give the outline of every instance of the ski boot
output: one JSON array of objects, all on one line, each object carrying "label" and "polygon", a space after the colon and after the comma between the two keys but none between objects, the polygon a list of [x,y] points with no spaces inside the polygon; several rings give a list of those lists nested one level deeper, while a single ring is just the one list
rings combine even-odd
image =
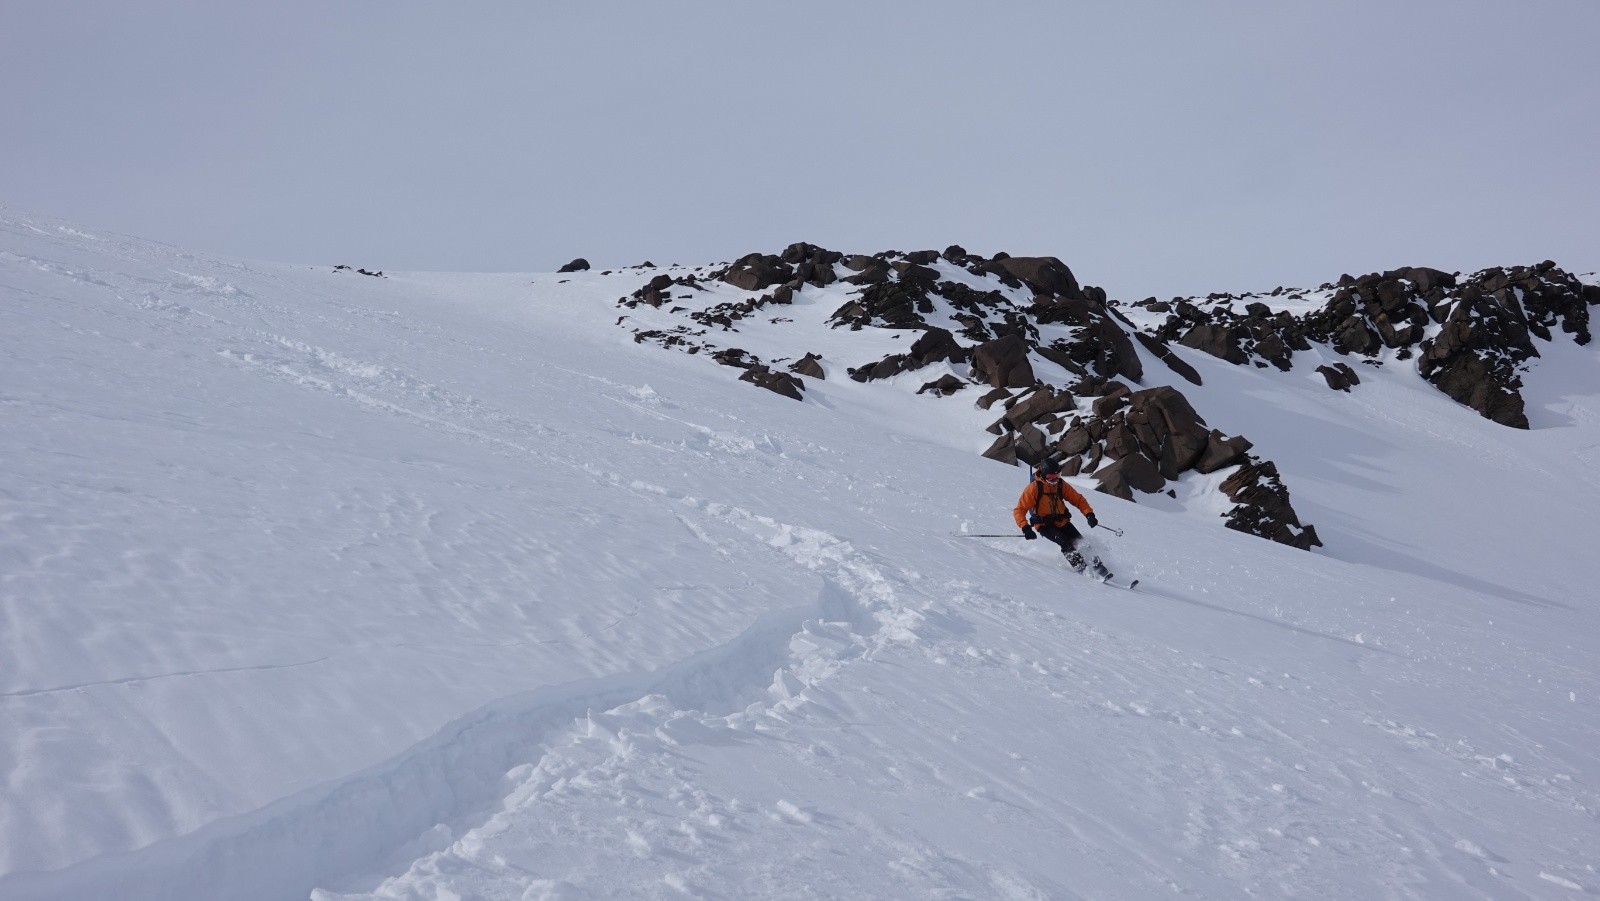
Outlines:
[{"label": "ski boot", "polygon": [[1069,565],[1073,568],[1074,572],[1081,573],[1085,571],[1087,564],[1083,556],[1078,551],[1070,551],[1066,555]]},{"label": "ski boot", "polygon": [[1089,568],[1092,575],[1102,581],[1109,581],[1114,575],[1104,565],[1099,557],[1094,557],[1089,565]]}]

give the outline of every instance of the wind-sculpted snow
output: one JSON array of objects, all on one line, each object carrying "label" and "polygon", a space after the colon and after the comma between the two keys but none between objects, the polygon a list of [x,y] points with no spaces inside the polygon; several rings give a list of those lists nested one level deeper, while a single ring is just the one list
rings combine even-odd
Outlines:
[{"label": "wind-sculpted snow", "polygon": [[[1600,359],[1592,347],[1553,342],[1522,376],[1530,431],[1480,419],[1397,366],[1362,367],[1356,391],[1333,392],[1311,366],[1264,370],[1173,347],[1199,376],[1182,394],[1274,461],[1327,546],[1314,555],[1209,526],[1230,508],[1220,489],[1238,467],[1188,473],[1136,504],[1096,493],[1095,549],[1137,592],[1074,577],[1047,543],[966,535],[1008,532],[1021,472],[979,458],[1000,411],[838,376],[840,368],[909,354],[904,331],[826,326],[838,308],[800,290],[780,312],[822,335],[802,403],[737,382],[742,370],[634,343],[612,302],[639,287],[640,269],[531,275],[357,275],[324,267],[233,263],[9,213],[0,225],[0,773],[0,898],[77,898],[1152,897],[1562,898],[1600,890],[1596,622],[1590,519],[1600,504]],[[1006,273],[1072,289],[1052,267],[946,272],[975,291]],[[737,346],[771,366],[787,354],[778,332],[750,327]],[[738,279],[769,280],[772,261],[753,260]],[[959,372],[947,358],[910,378]],[[1138,345],[1146,373],[1167,366]]]}]

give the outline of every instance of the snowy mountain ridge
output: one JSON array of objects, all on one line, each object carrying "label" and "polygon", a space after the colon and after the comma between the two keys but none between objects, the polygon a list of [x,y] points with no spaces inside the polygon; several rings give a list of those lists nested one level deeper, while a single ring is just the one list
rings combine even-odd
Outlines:
[{"label": "snowy mountain ridge", "polygon": [[[928,298],[952,322],[1025,323],[1089,355],[1028,361],[1053,387],[1012,386],[988,408],[917,386],[976,371],[948,358],[885,379],[852,380],[844,369],[912,354],[909,330],[828,325],[841,305],[812,285],[736,324],[688,321],[774,371],[817,354],[801,403],[739,382],[754,366],[714,366],[655,346],[685,321],[665,303],[615,307],[640,289],[641,272],[365,277],[324,267],[229,262],[9,212],[0,218],[4,649],[0,686],[0,895],[7,898],[1076,897],[1566,897],[1596,889],[1595,567],[1586,529],[1600,494],[1600,358],[1577,341],[1550,341],[1520,373],[1530,429],[1509,429],[1467,410],[1401,366],[1363,367],[1359,391],[1335,392],[1314,369],[1241,366],[1174,341],[1166,349],[1201,378],[1178,386],[1195,411],[1275,464],[1324,546],[1310,553],[1215,527],[1228,470],[1186,471],[1137,503],[1091,491],[1099,516],[1126,534],[1093,539],[1112,567],[1151,590],[1126,592],[1075,577],[1043,542],[961,537],[1007,530],[1022,473],[981,459],[997,417],[1041,397],[1073,396],[1038,430],[1055,441],[1118,413],[1145,455],[1133,407],[1081,387],[1114,361],[1067,291],[1040,324],[1038,294],[943,262],[908,263],[1011,302],[983,316]],[[850,317],[882,318],[908,302],[897,271]],[[770,290],[716,282],[705,293],[736,307]],[[1121,364],[1176,371],[1136,336]]]}]

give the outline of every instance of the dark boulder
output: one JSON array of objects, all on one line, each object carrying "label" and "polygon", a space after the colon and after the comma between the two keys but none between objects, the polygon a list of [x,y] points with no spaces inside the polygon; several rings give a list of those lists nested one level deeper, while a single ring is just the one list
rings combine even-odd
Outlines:
[{"label": "dark boulder", "polygon": [[1225,515],[1227,527],[1305,550],[1322,545],[1312,526],[1302,526],[1290,503],[1289,492],[1282,482],[1274,464],[1269,461],[1248,460],[1222,483],[1221,489],[1235,503],[1235,507]]},{"label": "dark boulder", "polygon": [[1137,490],[1146,494],[1159,492],[1165,485],[1165,480],[1152,462],[1141,455],[1131,455],[1117,460],[1095,472],[1094,477],[1099,484],[1095,490],[1127,500],[1133,500],[1132,490]]},{"label": "dark boulder", "polygon": [[1077,402],[1069,392],[1057,392],[1047,384],[1022,397],[1009,407],[1003,418],[1015,428],[1027,423],[1036,423],[1061,412],[1074,409]]},{"label": "dark boulder", "polygon": [[1063,454],[1070,455],[1080,455],[1089,448],[1092,439],[1087,428],[1075,421],[1062,435],[1056,443],[1057,450]]},{"label": "dark boulder", "polygon": [[1329,387],[1334,390],[1349,392],[1351,387],[1360,383],[1359,377],[1351,367],[1341,362],[1331,365],[1322,365],[1317,367],[1316,371],[1322,374]]},{"label": "dark boulder", "polygon": [[590,263],[585,259],[581,258],[577,258],[566,264],[556,271],[559,273],[569,273],[581,271],[586,271],[591,268]]},{"label": "dark boulder", "polygon": [[841,259],[843,255],[836,251],[831,251],[815,245],[804,242],[797,242],[790,245],[779,255],[781,260],[787,263],[796,265],[804,263],[821,264],[830,266]]},{"label": "dark boulder", "polygon": [[1362,316],[1350,315],[1333,335],[1333,344],[1335,349],[1343,353],[1367,356],[1375,355],[1382,347],[1382,341]]},{"label": "dark boulder", "polygon": [[1402,278],[1412,282],[1418,292],[1425,294],[1437,287],[1451,288],[1456,286],[1456,280],[1453,275],[1438,270],[1425,267],[1405,267],[1390,274],[1397,278]]},{"label": "dark boulder", "polygon": [[889,281],[892,270],[887,262],[870,256],[854,255],[843,260],[845,267],[855,273],[842,279],[848,283],[858,285],[875,285]]},{"label": "dark boulder", "polygon": [[718,364],[741,368],[747,368],[758,365],[758,361],[744,350],[736,348],[725,348],[714,352],[710,355]]},{"label": "dark boulder", "polygon": [[1044,459],[1048,452],[1048,439],[1044,432],[1030,423],[1024,423],[1013,432],[1015,453],[1018,459],[1031,465],[1035,464]]},{"label": "dark boulder", "polygon": [[1125,385],[1120,382],[1110,382],[1103,390],[1102,395],[1094,401],[1092,407],[1094,415],[1103,418],[1108,418],[1118,410],[1127,405],[1131,390]]},{"label": "dark boulder", "polygon": [[997,438],[981,455],[986,458],[1013,465],[1018,462],[1013,434],[1008,432]]},{"label": "dark boulder", "polygon": [[825,380],[826,374],[820,362],[821,356],[814,353],[808,353],[802,358],[789,366],[789,371],[821,380]]},{"label": "dark boulder", "polygon": [[983,271],[999,275],[1003,282],[1010,280],[1026,286],[1036,295],[1054,295],[1066,297],[1081,297],[1081,289],[1071,270],[1061,261],[1054,257],[1007,257],[1002,254],[978,267]]},{"label": "dark boulder", "polygon": [[1209,474],[1241,462],[1252,447],[1252,443],[1242,436],[1227,438],[1221,431],[1213,430],[1208,437],[1206,450],[1194,464],[1193,470],[1201,474]]},{"label": "dark boulder", "polygon": [[926,383],[917,391],[918,395],[930,391],[937,396],[949,396],[967,387],[968,383],[958,377],[951,374],[947,374],[936,380]]},{"label": "dark boulder", "polygon": [[942,328],[934,327],[926,330],[911,346],[908,354],[921,366],[942,361],[957,363],[965,362],[969,352],[958,343],[951,332]]},{"label": "dark boulder", "polygon": [[791,373],[774,371],[763,365],[757,365],[746,369],[740,377],[740,381],[747,381],[774,392],[793,399],[803,401],[804,381]]},{"label": "dark boulder", "polygon": [[995,402],[1007,399],[1011,396],[1010,391],[1002,386],[991,390],[980,397],[976,403],[979,408],[986,410],[990,409]]},{"label": "dark boulder", "polygon": [[847,368],[847,373],[854,381],[865,382],[890,378],[901,373],[917,368],[909,356],[905,354],[893,354],[875,362],[856,367]]},{"label": "dark boulder", "polygon": [[1106,377],[1125,377],[1137,383],[1143,380],[1142,364],[1126,332],[1110,319],[1100,318],[1087,330],[1092,338],[1103,348],[1103,364],[1099,371]]},{"label": "dark boulder", "polygon": [[903,282],[912,282],[920,284],[926,287],[931,287],[938,279],[938,273],[931,268],[902,261],[894,263],[893,267],[898,274],[899,280]]},{"label": "dark boulder", "polygon": [[1032,387],[1037,381],[1028,356],[1028,345],[1017,335],[1009,335],[980,345],[973,349],[971,362],[974,378],[993,387],[1002,388]]},{"label": "dark boulder", "polygon": [[1141,444],[1133,427],[1125,421],[1117,421],[1108,428],[1104,442],[1104,453],[1106,457],[1116,460],[1141,454]]},{"label": "dark boulder", "polygon": [[1161,471],[1168,479],[1176,479],[1180,473],[1191,468],[1206,450],[1210,434],[1203,420],[1180,392],[1170,386],[1162,386],[1133,393],[1130,397],[1130,409],[1126,417],[1152,458],[1159,461]]},{"label": "dark boulder", "polygon": [[758,291],[784,283],[795,277],[794,268],[777,256],[754,253],[747,255],[731,265],[720,274],[720,279],[726,283],[747,291]]},{"label": "dark boulder", "polygon": [[1199,324],[1189,329],[1179,341],[1181,345],[1202,351],[1231,363],[1238,365],[1246,363],[1249,359],[1240,346],[1241,331],[1231,326],[1208,324]]}]

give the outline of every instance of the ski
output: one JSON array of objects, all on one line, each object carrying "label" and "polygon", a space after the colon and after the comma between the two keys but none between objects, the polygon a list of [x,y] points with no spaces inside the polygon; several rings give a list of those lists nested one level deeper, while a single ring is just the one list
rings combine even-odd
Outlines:
[{"label": "ski", "polygon": [[1084,569],[1075,571],[1099,583],[1127,590],[1135,590],[1139,583],[1139,579],[1134,579],[1124,584],[1115,581],[1115,575],[1105,567],[1097,556],[1093,563]]}]

